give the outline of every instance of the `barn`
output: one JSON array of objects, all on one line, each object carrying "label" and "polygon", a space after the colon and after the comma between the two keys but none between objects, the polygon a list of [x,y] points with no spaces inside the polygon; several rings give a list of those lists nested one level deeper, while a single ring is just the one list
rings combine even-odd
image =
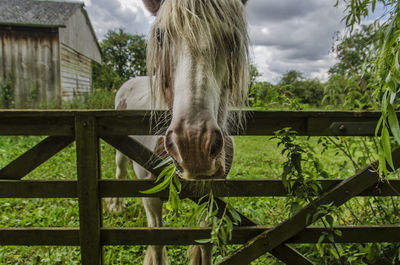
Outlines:
[{"label": "barn", "polygon": [[86,95],[92,91],[92,62],[101,63],[101,51],[94,31],[83,3],[29,0],[0,0],[0,89],[1,101],[6,108],[14,106],[19,108],[36,107],[42,104],[59,106],[62,100],[66,101]]}]

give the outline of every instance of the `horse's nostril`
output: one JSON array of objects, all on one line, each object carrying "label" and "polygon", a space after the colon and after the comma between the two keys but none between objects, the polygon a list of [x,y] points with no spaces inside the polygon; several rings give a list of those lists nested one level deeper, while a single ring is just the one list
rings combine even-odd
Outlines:
[{"label": "horse's nostril", "polygon": [[213,140],[210,149],[210,155],[213,159],[214,158],[220,154],[222,150],[224,142],[223,140],[223,136],[220,130],[215,130],[212,137],[213,137]]}]

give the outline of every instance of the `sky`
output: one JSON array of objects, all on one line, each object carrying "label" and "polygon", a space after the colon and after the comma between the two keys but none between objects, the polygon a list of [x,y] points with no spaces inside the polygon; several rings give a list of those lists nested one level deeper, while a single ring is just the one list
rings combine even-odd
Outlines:
[{"label": "sky", "polygon": [[[277,83],[285,72],[292,70],[300,71],[308,78],[317,78],[323,81],[327,81],[329,68],[336,63],[334,56],[330,52],[335,39],[335,32],[343,32],[345,26],[341,22],[344,15],[343,11],[334,6],[336,0],[249,0],[246,7],[249,24],[249,31],[251,43],[251,60],[261,74],[258,80]],[[154,19],[145,8],[141,0],[84,0],[86,8],[97,36],[101,42],[107,31],[122,28],[132,34],[140,34],[147,35]]]}]

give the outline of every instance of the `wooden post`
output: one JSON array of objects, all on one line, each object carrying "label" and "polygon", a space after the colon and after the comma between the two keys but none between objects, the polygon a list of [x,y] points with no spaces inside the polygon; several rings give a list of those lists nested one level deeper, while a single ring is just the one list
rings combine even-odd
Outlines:
[{"label": "wooden post", "polygon": [[75,133],[77,158],[78,188],[77,186],[79,203],[80,227],[79,235],[80,239],[81,255],[83,265],[99,265],[103,264],[103,249],[101,245],[100,233],[100,229],[102,225],[101,210],[101,200],[99,196],[98,180],[100,179],[100,163],[99,140],[97,132],[97,127],[95,117],[83,114],[77,114],[75,121]]}]

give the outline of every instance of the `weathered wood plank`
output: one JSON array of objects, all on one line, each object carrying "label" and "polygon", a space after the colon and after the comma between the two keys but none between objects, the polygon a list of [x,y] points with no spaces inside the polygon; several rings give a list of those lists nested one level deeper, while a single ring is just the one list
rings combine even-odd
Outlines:
[{"label": "weathered wood plank", "polygon": [[[169,245],[189,245],[198,244],[195,240],[210,238],[211,228],[164,228],[102,228],[102,245],[152,245],[156,244]],[[382,242],[400,242],[400,225],[377,225],[373,226],[338,226],[333,229],[342,231],[342,236],[335,236],[334,238],[336,243],[359,243]],[[275,227],[259,226],[252,226],[248,227],[233,227],[232,240],[227,244],[242,244],[263,232],[272,230]],[[318,243],[319,237],[324,233],[330,232],[325,227],[308,227],[285,243],[293,244]],[[322,243],[331,243],[327,238]]]},{"label": "weathered wood plank", "polygon": [[[287,196],[287,192],[281,180],[234,180],[228,179],[226,180],[205,180],[193,181],[181,180],[182,186],[182,190],[180,194],[180,198],[191,198],[200,197],[207,194],[212,189],[216,196],[221,197],[283,197]],[[100,197],[143,197],[144,193],[139,192],[149,189],[155,185],[153,180],[101,180],[99,183]],[[358,195],[359,196],[400,196],[400,180],[390,180],[389,184],[385,182],[378,182]],[[320,179],[319,182],[322,187],[322,193],[330,190],[340,183],[343,179]],[[168,198],[168,190],[157,193],[144,195],[147,197],[153,197]],[[204,191],[194,190],[195,187],[202,187]]]},{"label": "weathered wood plank", "polygon": [[[97,110],[89,111],[85,110],[61,111],[47,111],[39,110],[37,111],[0,111],[0,135],[72,135],[73,129],[71,126],[73,116],[78,113],[85,113],[90,116],[97,116],[99,124],[99,134],[112,136],[119,135],[146,135],[154,133],[150,129],[150,111],[138,110],[114,111],[116,110]],[[303,111],[299,112],[289,111],[245,111],[245,116],[247,116],[246,130],[239,133],[250,135],[273,135],[275,131],[287,127],[291,127],[301,135],[319,136],[328,135],[368,135],[373,136],[373,129],[380,116],[380,112],[354,112],[332,111]],[[339,131],[336,127],[340,128],[340,123],[349,124],[353,129]],[[162,111],[158,111],[156,115],[161,115]],[[70,120],[65,125],[68,115]],[[358,130],[357,127],[363,128],[363,131]],[[30,128],[33,130],[28,132],[26,128]],[[35,128],[34,124],[42,125]],[[158,131],[162,134],[162,129]]]},{"label": "weathered wood plank", "polygon": [[120,113],[114,117],[103,116],[98,118],[99,129],[99,133],[102,137],[107,135],[108,136],[134,135],[149,135],[159,133],[163,134],[163,131],[151,130],[151,116],[149,110],[148,112],[142,111],[143,112],[138,112],[133,115],[127,115],[124,113]]},{"label": "weathered wood plank", "polygon": [[[322,112],[318,111],[302,111],[298,112],[288,111],[244,111],[247,118],[245,131],[239,132],[232,132],[232,136],[238,134],[243,135],[274,135],[274,132],[285,127],[291,127],[298,132],[298,135],[317,136],[342,135],[366,136],[374,136],[374,132],[375,126],[380,116],[380,112],[348,112],[328,111]],[[110,113],[104,113],[99,119],[100,135],[146,135],[155,133],[155,132],[163,134],[163,130],[150,130],[149,112],[142,111],[142,117],[139,112],[127,111],[119,111],[112,117]],[[335,130],[335,124],[352,124],[347,130],[340,131]],[[364,131],[360,131],[357,127],[362,127]]]},{"label": "weathered wood plank", "polygon": [[13,117],[7,118],[0,115],[0,135],[6,136],[7,135],[21,135],[34,136],[38,135],[61,136],[74,136],[73,118],[65,117],[43,117],[39,116],[25,117]]},{"label": "weathered wood plank", "polygon": [[79,246],[79,228],[0,228],[0,245],[38,246]]},{"label": "weathered wood plank", "polygon": [[80,241],[82,261],[83,265],[103,264],[103,250],[100,243],[100,228],[102,225],[101,212],[101,201],[99,197],[98,184],[98,180],[100,177],[100,164],[99,141],[97,130],[96,121],[94,117],[83,115],[76,115],[75,127],[76,131],[77,168],[78,178],[78,189],[80,225]]},{"label": "weathered wood plank", "polygon": [[[191,186],[195,187],[204,186],[205,190],[201,194],[208,194],[209,190],[207,187],[211,187],[221,197],[281,197],[288,196],[280,180],[230,180],[222,181],[218,180],[210,181],[185,181],[181,180],[183,187],[180,198],[191,198],[195,199],[200,193],[194,190]],[[24,180],[20,181],[10,180],[0,180],[0,198],[77,198],[77,181],[69,180],[55,181]],[[99,180],[99,196],[103,198],[108,197],[158,197],[164,199],[168,198],[168,190],[152,194],[144,194],[140,192],[154,187],[154,180]],[[399,196],[400,186],[400,180],[391,180],[390,184],[384,183],[375,184],[357,196]],[[328,180],[324,179],[320,182],[323,188],[323,192],[327,192],[343,180]],[[211,182],[211,184],[204,184],[204,182]],[[205,185],[199,185],[200,182]]]},{"label": "weathered wood plank", "polygon": [[[300,232],[304,228],[312,223],[312,218],[306,218],[310,216],[321,217],[325,215],[318,211],[318,207],[332,203],[336,206],[340,206],[347,201],[373,185],[378,181],[379,177],[377,173],[372,171],[377,169],[377,162],[365,168],[351,178],[345,180],[330,191],[324,194],[319,198],[315,200],[295,214],[289,219],[278,225],[272,230],[266,231],[255,237],[231,254],[223,259],[218,265],[231,265],[248,264],[265,253],[272,250]],[[393,153],[393,160],[396,161],[396,169],[400,164],[400,149],[396,149]]]},{"label": "weathered wood plank", "polygon": [[73,142],[75,138],[68,136],[52,136],[46,138],[42,141],[7,165],[7,166],[0,170],[0,179],[11,179],[15,180],[23,178],[25,176],[42,164]]},{"label": "weathered wood plank", "polygon": [[63,180],[65,181],[12,181],[0,180],[0,198],[77,198],[77,181]]},{"label": "weathered wood plank", "polygon": [[120,151],[128,157],[133,160],[139,164],[148,171],[152,173],[153,175],[158,176],[162,172],[162,168],[154,168],[162,162],[160,158],[147,148],[143,145],[134,139],[128,136],[102,136],[102,139],[112,146]]},{"label": "weathered wood plank", "polygon": [[[102,228],[102,243],[105,245],[153,245],[159,243],[165,245],[189,245],[196,244],[196,240],[210,237],[211,228],[122,228],[118,229],[114,228]],[[335,243],[360,243],[383,242],[400,242],[400,225],[373,225],[371,226],[337,226],[333,228],[342,232],[342,236],[334,235]],[[234,227],[232,239],[228,244],[242,244],[264,231],[273,229],[273,227],[254,226],[250,227]],[[323,227],[308,227],[285,243],[294,244],[317,243],[322,233],[326,233],[330,231]],[[327,238],[322,243],[331,243]]]},{"label": "weathered wood plank", "polygon": [[330,130],[332,134],[340,136],[343,135],[350,135],[367,136],[371,136],[375,134],[375,129],[377,125],[377,121],[373,121],[369,122],[332,122],[330,126]]},{"label": "weathered wood plank", "polygon": [[[285,111],[287,110],[257,111],[246,110],[242,112],[246,115],[248,120],[252,119],[271,118],[278,118],[280,117],[286,119],[291,117],[296,118],[302,118],[306,117],[315,118],[353,118],[358,119],[375,118],[379,118],[382,112],[378,111]],[[18,109],[9,110],[3,108],[0,112],[0,117],[4,115],[16,117],[23,116],[37,116],[38,114],[51,116],[53,117],[62,115],[63,116],[71,116],[71,114],[78,113],[85,114],[90,116],[93,115],[99,118],[113,117],[128,118],[134,116],[143,118],[145,116],[149,118],[150,110],[83,110],[79,109],[69,110],[54,110],[34,109],[36,110]],[[162,110],[155,111],[156,115],[161,115],[166,112]],[[400,111],[396,114],[400,115]]]},{"label": "weathered wood plank", "polygon": [[[210,237],[211,228],[146,228],[101,228],[101,245],[154,245],[158,244],[169,245],[187,245],[198,244],[196,240]],[[0,228],[0,245],[19,245],[24,246],[28,245],[57,246],[79,246],[79,228]],[[336,243],[371,243],[382,242],[395,243],[400,241],[400,225],[374,225],[370,226],[338,226],[333,229],[342,231],[342,236],[335,235],[334,239]],[[263,232],[273,229],[273,227],[263,226],[251,226],[247,227],[234,227],[232,234],[232,239],[227,244],[242,244]],[[322,234],[329,232],[326,228],[322,227],[308,227],[285,243],[292,244],[316,244]],[[325,239],[322,243],[330,243],[329,239]]]},{"label": "weathered wood plank", "polygon": [[56,93],[60,88],[58,80],[59,72],[59,44],[58,31],[50,29],[41,29],[40,31],[27,27],[3,27],[0,28],[0,38],[2,43],[0,51],[2,55],[0,74],[13,76],[13,91],[14,105],[18,107],[30,107],[39,105],[41,103],[58,103],[59,99],[55,97]]}]

